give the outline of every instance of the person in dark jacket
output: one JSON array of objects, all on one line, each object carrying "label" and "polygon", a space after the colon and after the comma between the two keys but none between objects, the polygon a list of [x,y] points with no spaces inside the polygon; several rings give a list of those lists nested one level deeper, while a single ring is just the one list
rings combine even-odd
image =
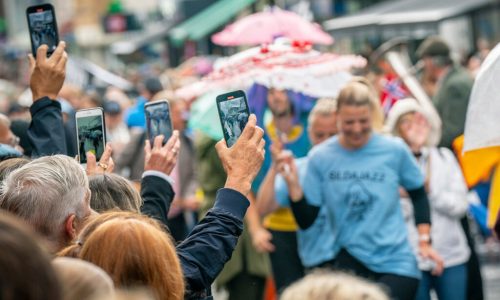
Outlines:
[{"label": "person in dark jacket", "polygon": [[[227,175],[225,186],[217,193],[215,205],[193,230],[186,240],[176,247],[186,281],[186,299],[211,299],[210,286],[225,264],[229,260],[243,228],[243,218],[249,205],[247,196],[250,192],[251,184],[260,168],[264,158],[264,148],[263,131],[256,126],[256,117],[252,115],[239,140],[233,147],[228,148],[223,140],[216,144],[216,148]],[[31,56],[32,74],[30,84],[35,101],[31,108],[32,120],[28,134],[33,147],[34,155],[39,156],[66,153],[66,145],[60,104],[55,100],[64,80],[64,69],[67,58],[63,41],[50,58],[46,57],[47,46],[42,46],[38,49],[36,62]],[[169,174],[175,165],[179,147],[177,131],[166,144],[162,147],[162,136],[158,137],[152,146],[146,140],[145,171],[143,175],[141,195],[144,202],[141,212],[160,221],[163,225],[167,225],[167,216],[174,194]],[[94,168],[99,173],[107,170],[109,156],[104,156]]]}]

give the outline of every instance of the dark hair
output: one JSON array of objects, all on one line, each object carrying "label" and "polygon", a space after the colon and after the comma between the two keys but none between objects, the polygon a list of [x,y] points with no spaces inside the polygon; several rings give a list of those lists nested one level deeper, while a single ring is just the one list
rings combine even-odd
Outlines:
[{"label": "dark hair", "polygon": [[26,299],[24,300],[61,299],[61,292],[56,273],[51,264],[50,258],[47,252],[41,246],[38,239],[33,232],[29,230],[26,226],[9,214],[0,211],[0,299],[5,300]]}]

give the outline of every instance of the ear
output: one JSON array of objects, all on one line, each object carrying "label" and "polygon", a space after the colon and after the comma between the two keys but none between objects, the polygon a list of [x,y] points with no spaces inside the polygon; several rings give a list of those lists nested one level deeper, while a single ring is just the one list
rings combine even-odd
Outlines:
[{"label": "ear", "polygon": [[74,214],[72,214],[68,216],[65,222],[65,232],[67,236],[71,240],[75,239],[77,231],[76,230],[76,215]]}]

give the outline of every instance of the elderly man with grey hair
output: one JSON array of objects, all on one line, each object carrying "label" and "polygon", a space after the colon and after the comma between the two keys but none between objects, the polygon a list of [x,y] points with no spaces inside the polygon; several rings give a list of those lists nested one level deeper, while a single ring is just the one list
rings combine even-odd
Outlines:
[{"label": "elderly man with grey hair", "polygon": [[12,172],[2,183],[2,196],[0,200],[0,208],[15,214],[31,226],[50,243],[51,251],[58,251],[68,244],[76,235],[83,223],[85,218],[91,214],[90,201],[90,192],[88,180],[84,170],[74,159],[64,155],[56,155],[39,158]]}]

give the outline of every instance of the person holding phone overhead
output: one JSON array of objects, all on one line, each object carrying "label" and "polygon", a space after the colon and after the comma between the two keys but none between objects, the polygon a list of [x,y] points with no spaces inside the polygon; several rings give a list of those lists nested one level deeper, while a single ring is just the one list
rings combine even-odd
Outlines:
[{"label": "person holding phone overhead", "polygon": [[[409,242],[399,201],[399,186],[403,187],[412,199],[419,238],[419,251],[422,257],[431,259],[437,264],[433,274],[440,274],[443,267],[443,261],[431,246],[430,235],[430,217],[429,204],[424,186],[424,178],[412,154],[403,141],[373,133],[373,113],[375,109],[376,95],[371,87],[359,79],[346,85],[341,91],[337,100],[338,135],[324,142],[311,150],[301,189],[291,189],[290,195],[292,210],[301,229],[308,229],[315,221],[321,207],[326,209],[334,239],[332,247],[334,258],[322,265],[333,269],[352,272],[359,276],[371,279],[386,286],[392,299],[407,300],[415,298],[420,277],[416,259]],[[300,187],[295,165],[292,159],[278,163],[278,169],[288,185]]]}]

